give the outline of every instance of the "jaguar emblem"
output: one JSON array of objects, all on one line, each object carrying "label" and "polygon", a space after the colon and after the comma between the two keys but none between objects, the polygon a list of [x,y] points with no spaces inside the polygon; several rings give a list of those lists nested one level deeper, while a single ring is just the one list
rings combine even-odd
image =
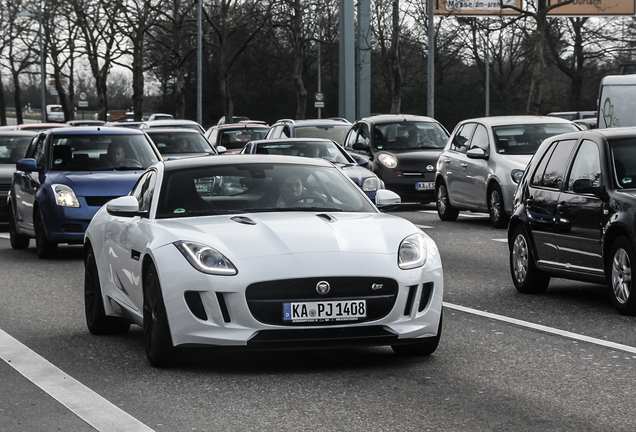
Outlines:
[{"label": "jaguar emblem", "polygon": [[330,290],[330,284],[326,281],[319,281],[316,286],[316,290],[318,293],[323,295],[328,293]]}]

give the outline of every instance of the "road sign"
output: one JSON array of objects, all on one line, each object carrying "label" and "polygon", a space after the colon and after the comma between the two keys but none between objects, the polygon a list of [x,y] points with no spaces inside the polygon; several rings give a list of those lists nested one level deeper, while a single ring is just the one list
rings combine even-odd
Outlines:
[{"label": "road sign", "polygon": [[88,97],[88,94],[84,91],[80,91],[78,94],[78,99],[81,101],[87,101]]},{"label": "road sign", "polygon": [[324,102],[315,102],[314,105],[315,108],[324,108]]},{"label": "road sign", "polygon": [[316,92],[314,96],[314,100],[317,102],[324,102],[325,98],[325,97],[324,93],[320,92]]},{"label": "road sign", "polygon": [[79,100],[81,101],[78,101],[78,107],[88,107],[88,102],[83,100]]}]

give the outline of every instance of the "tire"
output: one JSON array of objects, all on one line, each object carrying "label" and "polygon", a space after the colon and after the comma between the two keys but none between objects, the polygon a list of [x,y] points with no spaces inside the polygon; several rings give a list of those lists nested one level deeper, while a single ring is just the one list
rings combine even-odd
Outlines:
[{"label": "tire", "polygon": [[395,354],[402,356],[428,356],[435,352],[439,344],[442,331],[443,312],[440,316],[440,319],[436,336],[424,339],[424,340],[412,343],[391,345],[391,347]]},{"label": "tire", "polygon": [[145,272],[143,282],[143,326],[145,346],[147,358],[151,365],[155,367],[162,367],[171,366],[175,364],[176,351],[172,343],[168,321],[160,284],[156,268],[154,264],[150,264]]},{"label": "tire", "polygon": [[436,198],[437,210],[439,218],[443,221],[455,221],[458,217],[459,211],[451,206],[446,185],[442,180],[437,184],[436,193]]},{"label": "tire", "polygon": [[13,208],[11,203],[9,203],[9,229],[10,243],[12,248],[16,250],[25,249],[29,248],[30,240],[28,236],[18,233],[14,216]]},{"label": "tire", "polygon": [[495,184],[488,189],[488,194],[487,198],[488,210],[490,216],[491,224],[496,228],[504,228],[508,226],[509,217],[505,211],[502,191],[499,185]]},{"label": "tire", "polygon": [[130,322],[120,317],[111,317],[106,315],[103,302],[103,297],[95,257],[92,248],[89,248],[85,261],[84,294],[86,323],[88,328],[91,333],[96,335],[123,334],[127,333],[130,327]]},{"label": "tire", "polygon": [[50,258],[54,256],[57,250],[57,243],[51,241],[47,239],[43,221],[42,216],[39,210],[34,211],[34,225],[36,245],[36,251],[39,258],[44,259]]},{"label": "tire", "polygon": [[510,248],[510,269],[513,282],[518,292],[525,294],[540,294],[546,291],[550,281],[550,275],[540,270],[536,266],[527,234],[523,226],[520,225],[515,228],[513,236],[513,242]]},{"label": "tire", "polygon": [[632,276],[633,270],[636,265],[636,256],[633,246],[629,240],[624,237],[619,237],[614,242],[611,247],[608,277],[611,290],[613,303],[617,310],[623,315],[636,315],[636,296],[634,292],[633,278]]}]

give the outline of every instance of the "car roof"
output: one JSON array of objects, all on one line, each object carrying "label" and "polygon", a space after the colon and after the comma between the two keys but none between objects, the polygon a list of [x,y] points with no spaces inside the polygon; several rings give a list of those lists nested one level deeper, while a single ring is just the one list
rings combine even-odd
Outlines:
[{"label": "car roof", "polygon": [[25,130],[12,130],[8,129],[6,130],[0,130],[0,136],[7,137],[5,136],[14,137],[27,137],[34,136],[38,134],[39,133],[35,131]]},{"label": "car roof", "polygon": [[262,144],[267,144],[269,145],[274,144],[297,143],[301,143],[310,142],[314,143],[318,142],[333,143],[337,143],[331,139],[319,138],[283,138],[279,139],[270,139],[254,140],[249,142],[257,145]]},{"label": "car roof", "polygon": [[260,127],[267,129],[269,127],[266,122],[253,120],[247,120],[249,121],[244,121],[233,123],[226,123],[218,125],[213,126],[209,129],[215,128],[219,130],[232,129],[242,129]]},{"label": "car roof", "polygon": [[510,116],[502,116],[482,117],[463,120],[459,123],[474,122],[479,122],[491,126],[499,126],[523,124],[537,124],[548,123],[557,124],[555,123],[564,124],[572,124],[572,121],[564,119],[559,117],[549,116],[519,115],[512,115]]},{"label": "car roof", "polygon": [[43,132],[53,135],[75,135],[98,134],[106,134],[104,133],[122,135],[144,135],[142,130],[131,128],[112,127],[104,126],[89,126],[80,128],[69,126],[67,127],[51,129]]},{"label": "car roof", "polygon": [[298,126],[327,125],[337,125],[350,126],[351,124],[349,121],[343,118],[328,118],[326,119],[305,119],[301,120],[285,119],[279,119],[276,123],[277,125],[284,124],[288,124],[293,127]]},{"label": "car roof", "polygon": [[359,121],[366,121],[372,123],[379,124],[384,123],[405,122],[412,122],[416,121],[421,122],[425,122],[440,123],[433,118],[425,116],[406,114],[379,114],[360,119]]},{"label": "car roof", "polygon": [[256,154],[248,157],[244,155],[231,154],[218,157],[198,157],[163,161],[165,171],[179,170],[187,168],[195,168],[216,165],[222,166],[227,165],[250,164],[278,164],[301,165],[308,165],[334,167],[330,162],[320,158],[300,158],[296,156],[270,155],[260,155]]},{"label": "car roof", "polygon": [[166,127],[170,127],[170,125],[179,124],[199,124],[195,121],[184,119],[165,119],[163,120],[155,120],[140,122],[145,124],[150,125],[157,127],[157,125],[165,125]]},{"label": "car roof", "polygon": [[143,129],[143,132],[150,134],[169,133],[190,134],[194,134],[201,135],[201,133],[195,129],[183,128],[158,127],[157,127],[155,128]]}]

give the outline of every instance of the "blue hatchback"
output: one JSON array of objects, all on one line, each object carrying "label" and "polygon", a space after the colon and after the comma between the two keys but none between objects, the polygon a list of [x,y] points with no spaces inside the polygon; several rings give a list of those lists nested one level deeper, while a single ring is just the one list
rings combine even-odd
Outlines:
[{"label": "blue hatchback", "polygon": [[81,244],[87,227],[97,210],[110,199],[128,194],[145,169],[162,159],[157,149],[142,131],[124,128],[96,127],[73,128],[69,127],[43,131],[32,140],[24,159],[17,161],[9,194],[9,228],[11,245],[15,250],[29,247],[30,238],[35,238],[37,253],[40,258],[50,257],[55,253],[58,243]]}]

